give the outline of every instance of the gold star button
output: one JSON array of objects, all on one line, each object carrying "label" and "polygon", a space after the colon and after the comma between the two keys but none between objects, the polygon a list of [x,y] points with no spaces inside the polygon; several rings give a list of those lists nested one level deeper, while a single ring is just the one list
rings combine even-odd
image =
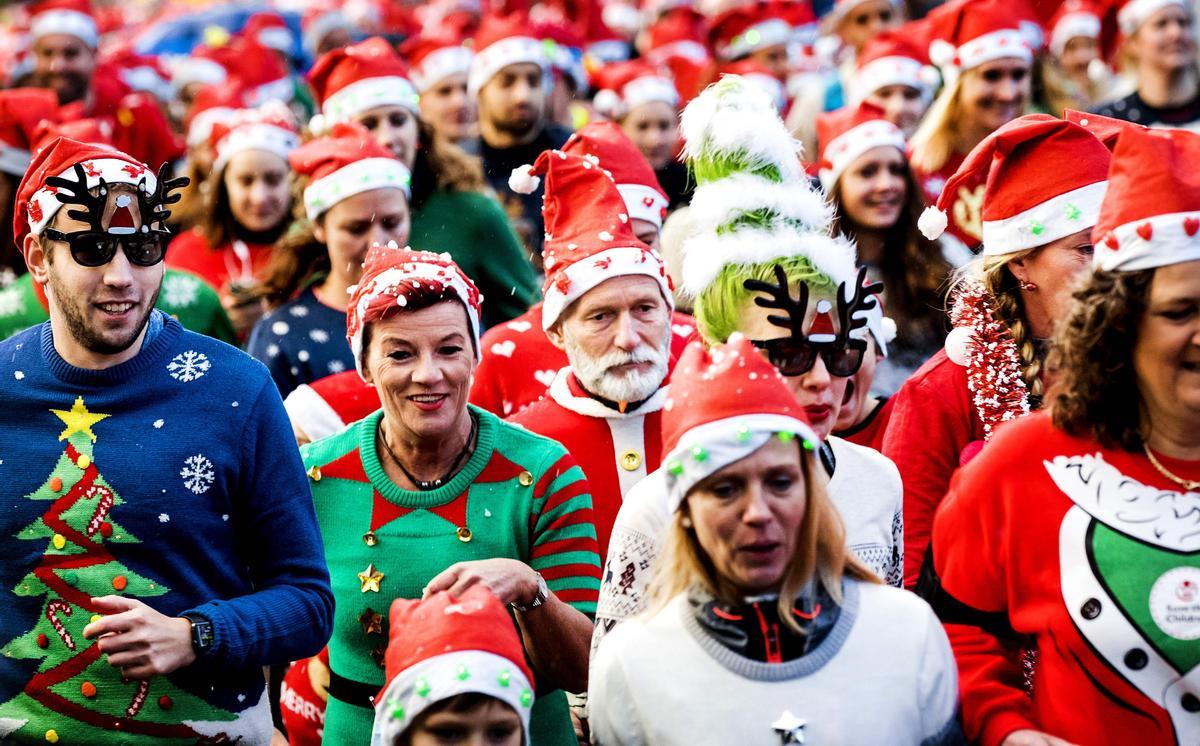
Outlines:
[{"label": "gold star button", "polygon": [[384,578],[384,574],[376,569],[371,562],[363,572],[356,574],[361,584],[361,592],[364,593],[371,591],[376,593],[380,592],[380,582]]},{"label": "gold star button", "polygon": [[358,619],[366,635],[383,634],[383,616],[368,607],[359,615]]},{"label": "gold star button", "polygon": [[627,450],[620,456],[620,463],[623,469],[627,471],[635,471],[642,465],[642,458],[640,454],[633,450]]},{"label": "gold star button", "polygon": [[519,473],[517,478],[520,485],[523,486],[529,486],[533,484],[533,478],[531,472],[524,470]]},{"label": "gold star button", "polygon": [[307,472],[307,474],[311,480],[315,482],[319,482],[322,476],[319,466],[313,465]]}]

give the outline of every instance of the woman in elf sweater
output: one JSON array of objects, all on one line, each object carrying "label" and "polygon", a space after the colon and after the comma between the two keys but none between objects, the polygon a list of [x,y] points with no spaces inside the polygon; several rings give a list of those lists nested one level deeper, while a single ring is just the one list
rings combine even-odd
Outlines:
[{"label": "woman in elf sweater", "polygon": [[[651,610],[610,633],[598,651],[590,673],[590,723],[598,746],[693,744],[880,743],[939,745],[963,742],[956,718],[957,681],[947,638],[929,607],[913,595],[885,586],[846,549],[845,534],[815,453],[819,442],[783,378],[746,339],[738,335],[709,351],[699,341],[688,347],[677,368],[663,419],[665,467],[654,476],[669,496],[671,511],[663,557],[651,588]],[[888,661],[884,679],[871,674],[884,658]]]},{"label": "woman in elf sweater", "polygon": [[338,122],[355,121],[364,126],[378,142],[411,171],[411,247],[420,250],[449,251],[466,273],[479,281],[480,290],[491,300],[483,318],[483,328],[520,316],[537,298],[537,285],[532,266],[500,205],[486,194],[481,164],[445,139],[435,136],[434,129],[420,119],[419,94],[407,75],[407,67],[387,41],[378,37],[328,52],[316,62],[307,77],[322,108],[311,127],[318,131]]},{"label": "woman in elf sweater", "polygon": [[371,244],[393,242],[404,246],[409,236],[410,216],[408,204],[409,170],[358,125],[342,124],[325,136],[309,141],[289,158],[296,177],[296,190],[302,193],[303,215],[275,249],[265,286],[273,299],[283,303],[255,326],[246,350],[267,365],[283,397],[302,384],[351,369],[355,364],[350,350],[343,340],[349,291],[361,276],[363,260]]},{"label": "woman in elf sweater", "polygon": [[229,122],[216,125],[211,136],[217,156],[201,193],[206,203],[198,225],[172,240],[167,262],[172,268],[190,271],[218,289],[223,305],[240,339],[245,339],[267,309],[261,283],[274,244],[291,223],[288,155],[300,143],[295,123],[286,106],[272,104],[258,109],[244,110],[232,116]]},{"label": "woman in elf sweater", "polygon": [[[1200,743],[1200,535],[1196,531],[1200,497],[1200,180],[1194,165],[1200,156],[1200,136],[1183,131],[1130,128],[1120,133],[1097,226],[1094,269],[1057,333],[1052,368],[1057,380],[1047,410],[1006,426],[956,478],[934,521],[931,562],[936,571],[923,587],[945,625],[958,661],[964,728],[972,742],[993,745],[1135,743],[1151,746]],[[1031,646],[1036,661],[1026,686],[1013,649]]]},{"label": "woman in elf sweater", "polygon": [[538,744],[576,744],[564,690],[581,692],[586,686],[588,650],[599,580],[599,566],[589,490],[585,477],[562,446],[466,404],[469,382],[478,360],[481,294],[447,255],[374,246],[350,302],[346,333],[360,374],[380,392],[382,409],[336,434],[302,448],[324,539],[337,608],[329,651],[330,677],[325,742],[344,744],[364,743],[372,730],[372,697],[381,689],[388,624],[385,613],[393,598],[416,598],[444,590],[456,595],[482,584],[512,608],[537,680],[538,697],[532,704],[531,740]]},{"label": "woman in elf sweater", "polygon": [[[953,472],[991,437],[994,426],[1040,407],[1044,389],[1042,369],[1055,326],[1069,307],[1071,291],[1088,267],[1093,252],[1090,235],[1105,188],[1110,153],[1101,141],[1081,126],[1044,115],[1027,115],[1004,126],[974,149],[951,180],[938,206],[944,210],[952,204],[950,193],[966,182],[983,184],[983,257],[963,272],[955,288],[951,320],[955,327],[944,347],[908,380],[893,399],[891,417],[883,441],[883,453],[897,464],[904,484],[905,544],[904,573],[906,587],[915,585],[924,559],[935,509],[945,495]],[[932,209],[921,217],[922,230],[934,238],[947,222],[945,216]]]}]

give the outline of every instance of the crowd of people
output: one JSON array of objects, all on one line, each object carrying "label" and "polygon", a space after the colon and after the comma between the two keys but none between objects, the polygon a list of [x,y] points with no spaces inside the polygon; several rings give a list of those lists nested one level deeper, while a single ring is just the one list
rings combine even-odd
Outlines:
[{"label": "crowd of people", "polygon": [[181,0],[41,0],[0,9],[0,206],[14,229],[0,247],[0,743],[439,745],[879,744],[1021,746],[1200,743],[1200,71],[1192,0],[428,0],[296,0],[253,6]]}]

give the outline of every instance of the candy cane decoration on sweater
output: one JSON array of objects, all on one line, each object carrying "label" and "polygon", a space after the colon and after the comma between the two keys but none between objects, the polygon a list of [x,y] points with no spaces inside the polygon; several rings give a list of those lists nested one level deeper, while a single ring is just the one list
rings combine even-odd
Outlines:
[{"label": "candy cane decoration on sweater", "polygon": [[99,494],[99,500],[93,516],[86,527],[86,535],[94,536],[106,516],[113,506],[114,502],[113,492],[108,488],[101,486],[91,486],[85,494],[83,499],[91,499]]},{"label": "candy cane decoration on sweater", "polygon": [[147,697],[149,686],[149,681],[144,679],[137,682],[137,689],[131,702],[126,711],[126,718],[133,718],[141,709]]},{"label": "candy cane decoration on sweater", "polygon": [[71,616],[73,612],[72,607],[67,603],[60,599],[55,599],[47,604],[45,615],[50,622],[55,631],[62,640],[69,650],[74,651],[76,646],[70,634],[65,628],[62,622],[56,616],[60,612],[65,616]]}]

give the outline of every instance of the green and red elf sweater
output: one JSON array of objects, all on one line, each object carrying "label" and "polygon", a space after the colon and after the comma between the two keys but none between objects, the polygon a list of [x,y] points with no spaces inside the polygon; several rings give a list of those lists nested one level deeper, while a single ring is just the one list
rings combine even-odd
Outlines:
[{"label": "green and red elf sweater", "polygon": [[[987,447],[956,475],[934,521],[932,543],[934,578],[927,570],[921,585],[945,624],[959,667],[964,730],[970,742],[993,746],[1015,731],[1032,727],[1078,744],[1198,744],[1200,736],[1200,493],[1184,493],[1155,470],[1144,454],[1104,448],[1091,439],[1072,437],[1054,427],[1044,412],[1001,426]],[[1172,473],[1187,479],[1200,479],[1200,462],[1184,462],[1157,456]],[[1025,690],[1018,649],[1033,650],[1032,695]]]},{"label": "green and red elf sweater", "polygon": [[[589,616],[594,615],[599,591],[599,562],[588,482],[561,444],[504,422],[484,410],[471,407],[479,422],[476,450],[461,471],[442,488],[418,493],[401,489],[386,476],[376,449],[376,433],[383,411],[378,411],[335,435],[302,448],[324,541],[336,604],[333,636],[329,644],[331,680],[324,732],[325,743],[354,744],[369,742],[374,713],[363,694],[373,695],[384,685],[383,656],[387,640],[387,611],[395,598],[419,598],[427,582],[455,562],[500,558],[520,559],[542,574],[553,594]],[[539,744],[577,744],[564,693],[541,690],[528,696],[532,709],[532,742]]]}]

